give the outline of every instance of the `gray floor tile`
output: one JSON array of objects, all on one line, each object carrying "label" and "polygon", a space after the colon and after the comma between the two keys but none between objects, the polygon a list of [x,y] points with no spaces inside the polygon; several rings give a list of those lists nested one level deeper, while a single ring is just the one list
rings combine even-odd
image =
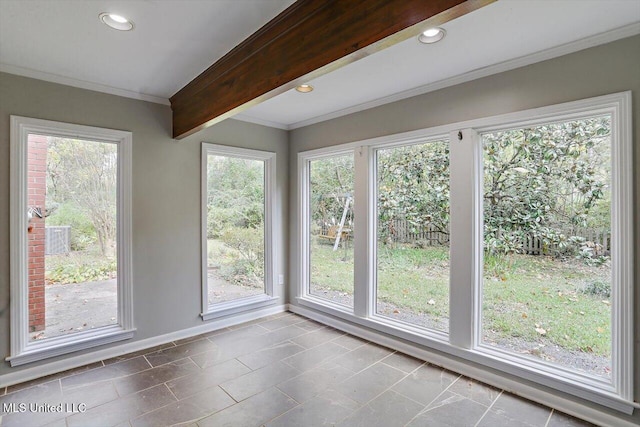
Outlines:
[{"label": "gray floor tile", "polygon": [[586,421],[575,418],[563,413],[554,410],[548,423],[546,427],[590,427],[594,425]]},{"label": "gray floor tile", "polygon": [[230,406],[236,403],[233,399],[226,394],[220,387],[216,386],[179,401],[170,404],[145,414],[131,421],[132,427],[159,427],[194,422]]},{"label": "gray floor tile", "polygon": [[[11,393],[31,387],[35,385],[46,383],[58,379],[66,377],[73,375],[93,369],[104,366],[102,362],[96,362],[87,365],[39,378],[33,380],[10,386],[6,387],[6,393]],[[0,395],[4,394],[5,386],[0,389]]]},{"label": "gray floor tile", "polygon": [[317,330],[321,329],[325,327],[325,325],[315,321],[303,318],[301,319],[305,319],[300,323],[296,323],[296,326],[308,332]]},{"label": "gray floor tile", "polygon": [[201,370],[194,362],[187,358],[162,365],[124,377],[114,380],[113,382],[119,395],[123,396],[146,389],[165,382],[201,371]]},{"label": "gray floor tile", "polygon": [[425,405],[430,403],[457,379],[458,375],[434,366],[425,364],[418,369],[411,373],[402,381],[393,387],[393,390]]},{"label": "gray floor tile", "polygon": [[367,341],[357,337],[350,335],[346,334],[336,338],[332,340],[332,342],[342,346],[350,350],[354,350],[363,345],[367,343]]},{"label": "gray floor tile", "polygon": [[284,316],[275,319],[260,323],[260,326],[267,329],[271,331],[279,329],[295,324],[305,321],[303,320],[305,319],[297,316]]},{"label": "gray floor tile", "polygon": [[94,426],[99,427],[115,425],[156,409],[176,401],[176,400],[165,385],[159,385],[152,388],[100,405],[85,412],[71,416],[67,418],[68,427],[90,427]]},{"label": "gray floor tile", "polygon": [[463,397],[454,394],[452,398],[448,399],[433,407],[422,412],[409,423],[407,427],[429,426],[456,427],[465,427],[474,426],[480,419],[486,411],[486,407]]},{"label": "gray floor tile", "polygon": [[124,355],[114,357],[103,361],[104,365],[108,365],[120,362],[144,355],[175,346],[173,342],[163,344],[142,350],[136,352],[124,354]]},{"label": "gray floor tile", "polygon": [[211,366],[199,372],[177,379],[170,381],[166,384],[178,399],[182,399],[211,388],[224,382],[241,376],[250,372],[250,369],[238,361],[233,359],[217,365]]},{"label": "gray floor tile", "polygon": [[151,366],[143,356],[139,356],[134,358],[102,367],[60,379],[63,389],[85,385],[100,381],[111,380],[137,373],[151,368]]},{"label": "gray floor tile", "polygon": [[425,363],[423,361],[401,353],[397,352],[389,356],[382,360],[382,362],[397,369],[401,370],[408,373],[413,371]]},{"label": "gray floor tile", "polygon": [[386,365],[378,363],[358,373],[339,384],[334,388],[339,392],[359,403],[365,403],[379,395],[395,383],[401,380],[406,374],[396,369]]},{"label": "gray floor tile", "polygon": [[349,369],[354,372],[358,372],[381,360],[392,353],[392,351],[386,348],[373,344],[369,343],[361,346],[354,350],[344,354],[334,359],[336,363]]},{"label": "gray floor tile", "polygon": [[409,399],[399,394],[389,390],[384,393],[353,413],[338,425],[342,427],[402,427],[416,416],[425,406]]},{"label": "gray floor tile", "polygon": [[335,396],[318,396],[294,408],[266,424],[266,427],[301,427],[332,426],[349,415],[354,411],[353,402],[348,399]]},{"label": "gray floor tile", "polygon": [[260,351],[238,357],[238,360],[250,368],[255,370],[276,362],[305,350],[304,348],[292,342],[285,341],[274,346]]},{"label": "gray floor tile", "polygon": [[317,367],[322,363],[326,361],[342,354],[348,351],[347,349],[331,342],[326,342],[311,349],[306,350],[295,355],[282,360],[286,363],[301,371],[305,371]]},{"label": "gray floor tile", "polygon": [[331,360],[317,367],[280,384],[277,387],[286,394],[301,403],[306,401],[330,387],[334,386],[353,375],[353,372],[341,366],[336,364]]},{"label": "gray floor tile", "polygon": [[345,334],[340,331],[330,328],[323,328],[321,329],[307,333],[296,338],[292,339],[292,341],[306,348],[311,348],[332,340],[341,336]]},{"label": "gray floor tile", "polygon": [[452,392],[472,400],[485,406],[490,406],[499,395],[501,391],[495,388],[461,376],[448,388],[448,392]]},{"label": "gray floor tile", "polygon": [[207,339],[204,339],[195,341],[161,350],[145,355],[145,357],[152,366],[158,366],[164,364],[209,351],[214,350],[217,346]]},{"label": "gray floor tile", "polygon": [[36,402],[40,401],[44,398],[61,396],[62,393],[59,380],[55,380],[46,383],[40,384],[21,390],[0,397],[0,415],[5,404],[10,404],[14,403],[18,404],[28,402]]},{"label": "gray floor tile", "polygon": [[533,402],[521,398],[505,392],[500,395],[491,408],[490,411],[514,420],[524,420],[532,426],[545,426],[549,418],[551,410],[548,408]]},{"label": "gray floor tile", "polygon": [[504,415],[492,411],[488,411],[483,417],[478,424],[477,427],[529,427],[532,425],[525,422],[516,419],[510,418]]},{"label": "gray floor tile", "polygon": [[243,400],[253,395],[257,394],[299,374],[299,371],[286,364],[279,362],[275,363],[251,372],[239,377],[221,384],[220,385],[227,393],[237,401]]},{"label": "gray floor tile", "polygon": [[269,389],[216,413],[197,422],[199,427],[256,427],[261,426],[298,405],[295,401],[276,389]]}]

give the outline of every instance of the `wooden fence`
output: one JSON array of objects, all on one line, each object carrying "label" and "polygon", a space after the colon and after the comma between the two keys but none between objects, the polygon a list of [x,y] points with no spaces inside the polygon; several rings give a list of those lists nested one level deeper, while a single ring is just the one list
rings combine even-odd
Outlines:
[{"label": "wooden fence", "polygon": [[[394,220],[383,223],[381,230],[387,240],[396,243],[409,243],[414,244],[419,242],[421,246],[439,246],[448,245],[450,236],[447,230],[441,230],[431,225],[427,225],[422,227],[414,227],[405,220]],[[584,247],[592,251],[593,255],[609,255],[611,248],[611,232],[607,229],[600,229],[578,228],[576,229],[562,231],[567,236],[576,236],[584,239]],[[545,245],[541,239],[534,236],[528,236],[522,244],[522,252],[531,255],[546,255],[555,253],[559,249],[554,245]],[[321,228],[326,235],[326,226]]]}]

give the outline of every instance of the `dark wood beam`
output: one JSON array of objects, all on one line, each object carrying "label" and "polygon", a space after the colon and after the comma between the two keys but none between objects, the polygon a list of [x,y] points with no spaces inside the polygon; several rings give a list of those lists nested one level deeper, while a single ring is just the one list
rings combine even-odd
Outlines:
[{"label": "dark wood beam", "polygon": [[170,98],[173,114],[173,137],[180,139],[234,115],[258,103],[291,89],[297,85],[418,34],[428,26],[436,26],[477,9],[496,0],[299,0],[240,44]]}]

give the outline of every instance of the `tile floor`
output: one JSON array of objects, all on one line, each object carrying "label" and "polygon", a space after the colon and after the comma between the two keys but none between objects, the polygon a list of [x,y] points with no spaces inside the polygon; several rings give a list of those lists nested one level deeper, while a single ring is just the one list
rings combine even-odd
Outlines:
[{"label": "tile floor", "polygon": [[[0,409],[10,412],[1,414],[0,426],[40,426],[73,427],[106,426],[131,427],[177,425],[193,427],[224,426],[290,426],[303,427],[320,426],[491,426],[587,426],[587,423],[459,375],[365,341],[291,313],[283,313],[252,322],[119,357],[0,390]],[[61,408],[62,412],[44,411],[43,404]],[[30,413],[30,404],[39,404],[40,412]],[[26,404],[26,410],[20,413],[20,404]]]}]

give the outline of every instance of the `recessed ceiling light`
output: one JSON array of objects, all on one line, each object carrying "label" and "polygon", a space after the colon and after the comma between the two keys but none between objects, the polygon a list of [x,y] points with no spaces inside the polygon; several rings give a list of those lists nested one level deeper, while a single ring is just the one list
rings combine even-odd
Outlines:
[{"label": "recessed ceiling light", "polygon": [[430,28],[423,32],[418,36],[418,40],[422,43],[429,44],[437,42],[444,38],[446,31],[441,28]]},{"label": "recessed ceiling light", "polygon": [[314,89],[311,85],[307,84],[303,84],[301,85],[300,85],[295,88],[296,90],[297,91],[301,93],[307,93],[313,91]]},{"label": "recessed ceiling light", "polygon": [[122,31],[131,31],[134,27],[134,23],[123,16],[111,13],[105,12],[98,15],[101,22],[114,29]]}]

